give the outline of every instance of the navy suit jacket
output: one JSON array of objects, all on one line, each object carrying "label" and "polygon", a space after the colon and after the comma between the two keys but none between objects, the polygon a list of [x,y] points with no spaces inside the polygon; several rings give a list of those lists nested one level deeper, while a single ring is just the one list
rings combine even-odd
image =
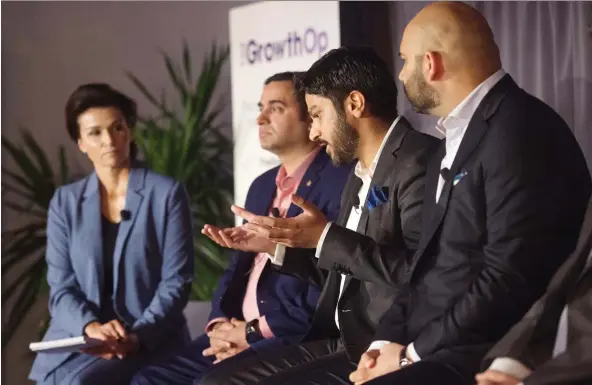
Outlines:
[{"label": "navy suit jacket", "polygon": [[[257,291],[257,299],[261,316],[265,315],[269,327],[277,338],[265,339],[251,346],[256,349],[273,344],[280,345],[299,341],[308,330],[315,311],[320,289],[294,276],[283,274],[272,268],[268,262],[258,282]],[[339,215],[341,193],[352,168],[352,164],[339,167],[332,166],[326,151],[322,148],[307,170],[297,190],[297,194],[318,207],[331,221],[335,221]],[[219,283],[212,300],[212,309],[209,320],[220,317],[243,319],[242,304],[255,253],[237,251]],[[268,215],[276,190],[275,178],[280,167],[276,167],[255,178],[249,190],[245,205],[246,209],[258,215]],[[302,209],[292,203],[286,217],[293,217],[302,213]]]},{"label": "navy suit jacket", "polygon": [[[194,271],[193,233],[188,198],[185,188],[174,180],[143,168],[132,168],[130,172],[125,207],[130,215],[120,223],[114,251],[113,306],[118,318],[129,331],[135,332],[146,349],[154,350],[162,343],[175,339],[186,326],[183,310],[187,302]],[[88,177],[57,189],[50,203],[48,214],[46,259],[48,267],[47,278],[50,289],[49,306],[51,321],[43,340],[51,340],[82,335],[85,325],[99,318],[103,289],[103,256],[100,184],[95,172]],[[64,362],[73,353],[38,353],[29,377],[39,381]]]}]

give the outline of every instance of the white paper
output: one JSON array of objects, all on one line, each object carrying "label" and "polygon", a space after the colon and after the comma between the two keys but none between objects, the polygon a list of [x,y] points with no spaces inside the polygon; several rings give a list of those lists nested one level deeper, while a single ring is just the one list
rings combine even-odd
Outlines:
[{"label": "white paper", "polygon": [[34,352],[54,353],[73,352],[77,352],[84,348],[88,348],[100,345],[102,341],[83,336],[76,337],[54,340],[30,343],[29,349]]}]

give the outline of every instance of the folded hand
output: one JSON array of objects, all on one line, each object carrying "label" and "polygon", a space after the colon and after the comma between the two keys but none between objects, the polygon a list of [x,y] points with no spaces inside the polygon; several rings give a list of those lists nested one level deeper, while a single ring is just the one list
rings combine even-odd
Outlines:
[{"label": "folded hand", "polygon": [[488,370],[484,372],[476,375],[477,385],[518,385],[521,381],[511,376],[501,372],[492,370]]},{"label": "folded hand", "polygon": [[128,333],[118,319],[102,324],[96,321],[91,323],[86,326],[84,332],[86,336],[98,340],[103,341],[102,345],[82,350],[82,352],[100,357],[104,359],[110,359],[117,357],[121,359],[139,348],[139,341],[136,335]]},{"label": "folded hand", "polygon": [[399,363],[400,353],[404,346],[394,343],[385,344],[380,350],[369,350],[363,354],[356,370],[350,374],[350,380],[356,385],[360,385],[377,377],[399,370]]}]

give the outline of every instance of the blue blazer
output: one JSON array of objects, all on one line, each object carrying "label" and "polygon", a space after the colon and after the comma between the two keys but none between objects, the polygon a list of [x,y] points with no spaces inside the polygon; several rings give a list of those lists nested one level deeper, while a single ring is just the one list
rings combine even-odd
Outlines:
[{"label": "blue blazer", "polygon": [[[265,315],[271,330],[277,338],[265,339],[251,346],[256,349],[273,344],[280,345],[299,341],[309,328],[315,311],[320,289],[296,277],[280,273],[271,267],[268,262],[258,282],[257,295],[260,315]],[[336,220],[339,214],[341,193],[353,165],[334,167],[324,149],[321,150],[307,170],[299,186],[296,194],[313,203],[332,221]],[[209,320],[220,317],[244,319],[242,312],[242,303],[246,290],[249,275],[255,253],[237,251],[233,255],[232,261],[224,273],[212,298],[212,309]],[[275,179],[280,167],[276,167],[266,172],[254,180],[249,190],[245,205],[246,209],[258,215],[267,215],[275,197],[276,187]],[[302,211],[298,206],[292,204],[286,216],[291,217],[299,215]]]},{"label": "blue blazer", "polygon": [[[130,214],[120,225],[114,251],[114,310],[127,329],[137,334],[143,346],[153,351],[160,343],[177,336],[186,326],[183,310],[188,300],[194,269],[193,232],[188,197],[185,188],[174,180],[143,168],[132,168],[130,172],[125,207]],[[50,340],[82,335],[85,325],[99,318],[103,289],[103,256],[100,187],[96,172],[88,177],[57,189],[50,203],[48,214],[46,259],[48,267],[47,278],[50,289],[49,306],[51,321],[43,340]],[[30,379],[41,380],[66,360],[72,353],[38,353],[30,374]]]}]

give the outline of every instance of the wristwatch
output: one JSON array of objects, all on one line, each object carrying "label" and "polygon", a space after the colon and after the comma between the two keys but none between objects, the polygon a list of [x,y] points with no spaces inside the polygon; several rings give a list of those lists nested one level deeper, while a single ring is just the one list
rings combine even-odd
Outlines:
[{"label": "wristwatch", "polygon": [[247,322],[245,327],[246,339],[247,343],[250,345],[264,339],[263,335],[262,335],[258,324],[259,320],[258,319],[254,319],[248,322]]},{"label": "wristwatch", "polygon": [[407,366],[413,363],[410,359],[407,358],[407,346],[404,346],[401,350],[399,360],[399,368],[402,368]]}]

